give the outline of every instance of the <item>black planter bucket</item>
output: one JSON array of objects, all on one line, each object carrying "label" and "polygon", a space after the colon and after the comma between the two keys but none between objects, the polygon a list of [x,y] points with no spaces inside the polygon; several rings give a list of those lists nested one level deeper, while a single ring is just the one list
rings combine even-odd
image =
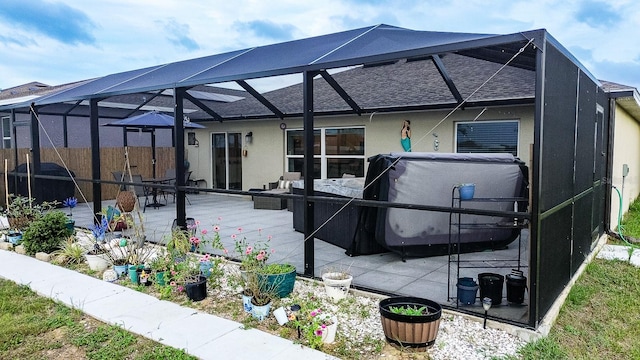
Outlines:
[{"label": "black planter bucket", "polygon": [[[380,301],[379,308],[382,325],[386,340],[390,343],[405,347],[409,347],[424,351],[435,343],[442,313],[442,309],[439,304],[431,300],[415,297],[392,297]],[[405,315],[394,313],[390,310],[390,307],[402,307],[409,306],[419,308],[426,307],[428,311],[428,315]]]},{"label": "black planter bucket", "polygon": [[492,273],[482,273],[478,275],[478,279],[480,288],[480,298],[483,299],[486,297],[490,298],[492,301],[492,306],[501,304],[502,300],[502,295],[504,279],[503,275]]},{"label": "black planter bucket", "polygon": [[200,301],[206,298],[207,294],[206,288],[206,284],[207,278],[203,276],[199,276],[199,281],[193,282],[185,283],[185,290],[188,297],[190,299],[193,301]]},{"label": "black planter bucket", "polygon": [[527,278],[521,274],[523,272],[513,272],[513,273],[506,275],[507,299],[508,302],[516,304],[522,304],[524,301],[524,296],[527,285]]}]

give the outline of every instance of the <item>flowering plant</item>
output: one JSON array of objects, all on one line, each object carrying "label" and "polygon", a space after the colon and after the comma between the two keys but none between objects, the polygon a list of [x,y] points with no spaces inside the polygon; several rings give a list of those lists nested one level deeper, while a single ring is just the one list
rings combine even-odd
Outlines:
[{"label": "flowering plant", "polygon": [[72,209],[77,206],[78,201],[76,197],[67,197],[63,202],[63,206],[65,207],[69,207],[69,217],[72,217]]},{"label": "flowering plant", "polygon": [[328,326],[333,325],[333,318],[327,314],[324,314],[320,308],[315,308],[310,310],[301,312],[298,316],[293,315],[289,318],[295,326],[299,329],[301,335],[305,337],[308,342],[308,346],[314,349],[317,349],[321,347],[323,343],[323,338],[329,330],[328,331]]},{"label": "flowering plant", "polygon": [[[253,271],[263,266],[266,262],[271,254],[275,253],[275,249],[270,248],[271,235],[267,236],[265,240],[259,239],[252,244],[247,241],[246,237],[240,238],[239,234],[234,234],[231,236],[234,241],[234,249],[241,263],[241,268],[246,271]],[[262,229],[258,229],[259,236],[262,236]],[[242,234],[242,228],[238,228],[239,233]]]},{"label": "flowering plant", "polygon": [[104,241],[105,234],[108,229],[108,222],[107,218],[103,215],[100,222],[91,226],[91,230],[97,242],[98,241]]},{"label": "flowering plant", "polygon": [[[196,252],[202,254],[206,251],[210,251],[223,248],[220,238],[219,231],[219,226],[214,226],[212,230],[201,228],[201,221],[194,221],[193,224],[189,224],[185,230],[177,228],[172,230],[171,237],[167,243],[167,249],[172,262],[169,267],[170,286],[177,292],[182,292],[184,289],[184,284],[198,279],[200,275],[207,277],[210,284],[217,285],[217,281],[222,272],[219,266],[223,258],[216,256],[211,256],[208,252],[201,256],[196,254],[190,254],[189,252]],[[213,231],[213,236],[208,235]],[[211,249],[204,247],[209,245]]]}]

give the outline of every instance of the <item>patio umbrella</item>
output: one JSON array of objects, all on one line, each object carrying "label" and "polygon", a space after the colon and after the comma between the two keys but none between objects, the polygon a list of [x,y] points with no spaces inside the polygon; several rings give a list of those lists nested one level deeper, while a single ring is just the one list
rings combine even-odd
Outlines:
[{"label": "patio umbrella", "polygon": [[[153,111],[105,124],[105,126],[114,126],[128,128],[135,128],[150,131],[151,133],[152,161],[153,178],[156,178],[156,168],[155,129],[160,128],[174,128],[174,117],[156,111]],[[199,124],[190,122],[184,122],[184,127],[187,128],[206,128]]]}]

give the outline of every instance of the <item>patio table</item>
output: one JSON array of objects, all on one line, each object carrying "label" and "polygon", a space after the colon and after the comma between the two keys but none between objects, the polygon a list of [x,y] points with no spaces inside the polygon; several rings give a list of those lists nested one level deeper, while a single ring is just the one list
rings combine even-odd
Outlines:
[{"label": "patio table", "polygon": [[148,189],[151,189],[152,198],[152,202],[146,205],[148,207],[152,207],[156,208],[161,207],[166,205],[161,203],[160,203],[157,198],[160,188],[153,185],[160,184],[167,184],[171,181],[176,179],[174,178],[149,178],[141,180],[145,183],[150,184],[144,186]]}]

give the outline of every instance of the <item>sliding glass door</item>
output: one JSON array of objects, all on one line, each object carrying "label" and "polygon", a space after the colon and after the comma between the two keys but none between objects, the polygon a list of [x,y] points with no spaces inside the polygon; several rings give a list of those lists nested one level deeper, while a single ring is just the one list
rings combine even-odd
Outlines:
[{"label": "sliding glass door", "polygon": [[242,154],[241,133],[214,133],[211,140],[212,148],[212,167],[213,189],[242,190]]}]

